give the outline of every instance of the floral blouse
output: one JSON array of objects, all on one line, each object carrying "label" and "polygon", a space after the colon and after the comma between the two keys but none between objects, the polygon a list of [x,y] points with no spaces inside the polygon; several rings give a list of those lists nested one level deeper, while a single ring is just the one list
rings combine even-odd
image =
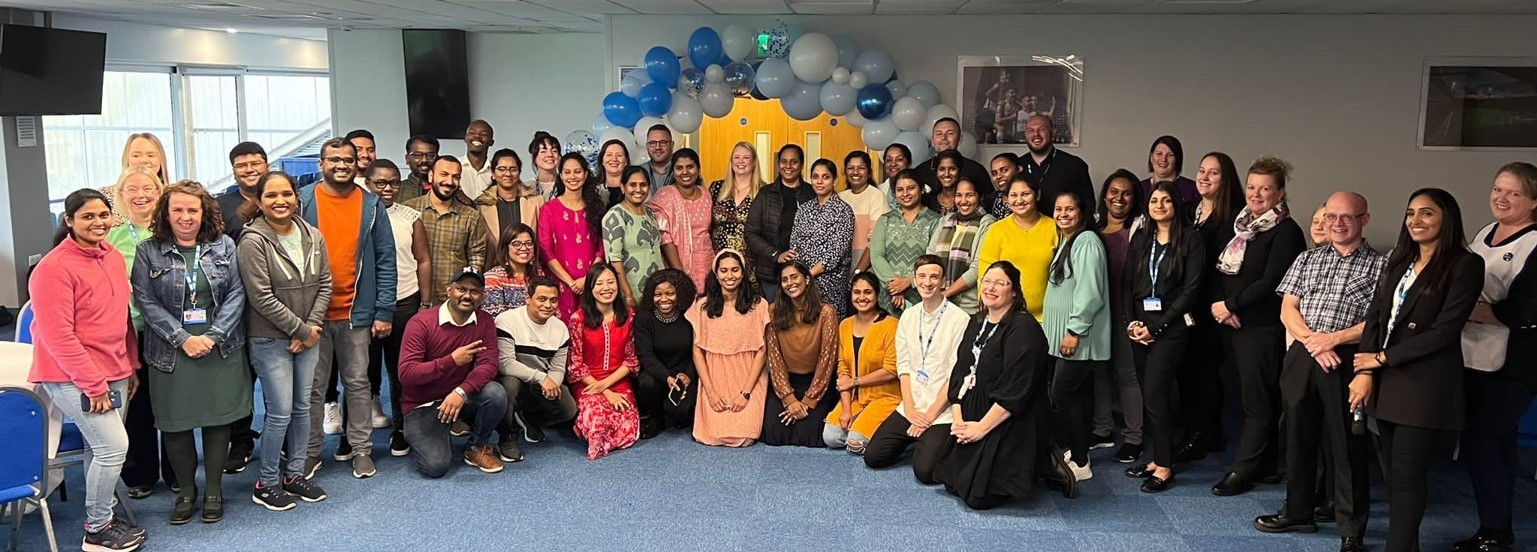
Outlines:
[{"label": "floral blouse", "polygon": [[825,270],[816,279],[825,301],[837,310],[840,318],[848,315],[849,308],[850,270],[850,260],[854,226],[854,217],[852,209],[846,202],[836,196],[832,196],[823,204],[819,204],[815,197],[799,204],[794,219],[790,240],[791,249],[797,253],[797,259],[809,267],[821,263]]}]

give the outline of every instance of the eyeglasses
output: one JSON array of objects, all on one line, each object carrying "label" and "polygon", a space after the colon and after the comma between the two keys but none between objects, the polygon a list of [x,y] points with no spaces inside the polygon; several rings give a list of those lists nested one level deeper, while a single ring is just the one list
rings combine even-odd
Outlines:
[{"label": "eyeglasses", "polygon": [[401,181],[397,179],[389,180],[373,180],[368,182],[376,188],[398,188],[402,186]]},{"label": "eyeglasses", "polygon": [[407,158],[412,159],[418,160],[435,158],[437,156],[436,152],[411,152],[407,154]]},{"label": "eyeglasses", "polygon": [[521,167],[515,166],[508,167],[506,166],[498,166],[493,168],[494,172],[506,174],[515,174],[521,172]]},{"label": "eyeglasses", "polygon": [[248,162],[244,162],[233,165],[233,170],[242,172],[249,170],[257,169],[266,165],[266,161],[250,161]]},{"label": "eyeglasses", "polygon": [[508,244],[512,249],[522,250],[528,250],[533,249],[535,244],[531,241],[515,241]]},{"label": "eyeglasses", "polygon": [[357,160],[353,157],[334,157],[327,157],[322,160],[333,165],[338,164],[352,165]]},{"label": "eyeglasses", "polygon": [[1366,214],[1350,215],[1342,215],[1327,213],[1322,217],[1326,223],[1331,224],[1340,221],[1348,220],[1349,221],[1359,221]]},{"label": "eyeglasses", "polygon": [[655,140],[646,142],[647,147],[651,148],[655,148],[664,147],[672,144],[673,142],[670,140]]}]

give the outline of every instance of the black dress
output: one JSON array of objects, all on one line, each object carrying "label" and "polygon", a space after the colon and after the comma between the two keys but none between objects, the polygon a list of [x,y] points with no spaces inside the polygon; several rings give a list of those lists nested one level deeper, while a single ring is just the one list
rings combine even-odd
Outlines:
[{"label": "black dress", "polygon": [[[974,509],[992,508],[1010,500],[1027,497],[1040,470],[1050,466],[1041,459],[1052,443],[1050,407],[1046,392],[1048,373],[1047,341],[1038,322],[1027,313],[1019,312],[1007,316],[997,324],[987,323],[980,316],[969,323],[959,348],[957,362],[951,374],[949,401],[960,406],[962,419],[973,422],[980,421],[995,403],[1012,415],[978,442],[963,444],[948,440],[935,475],[936,480]],[[976,369],[974,386],[961,395],[974,364]],[[982,343],[979,363],[973,351],[980,338]]]},{"label": "black dress", "polygon": [[[634,325],[636,353],[640,363],[637,398],[642,416],[654,418],[662,416],[669,427],[682,428],[692,425],[698,386],[698,374],[693,362],[694,333],[691,323],[679,313],[675,321],[662,323],[651,311],[639,311],[636,316]],[[683,398],[679,399],[677,392],[670,392],[666,378],[685,373],[690,381]]]}]

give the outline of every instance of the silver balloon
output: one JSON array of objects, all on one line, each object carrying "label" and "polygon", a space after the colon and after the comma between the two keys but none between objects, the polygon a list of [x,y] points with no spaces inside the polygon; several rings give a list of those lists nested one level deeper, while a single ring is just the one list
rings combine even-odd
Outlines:
[{"label": "silver balloon", "polygon": [[962,156],[973,159],[976,158],[979,150],[977,140],[971,132],[967,131],[961,133],[957,149]]},{"label": "silver balloon", "polygon": [[592,133],[596,135],[600,135],[605,131],[614,126],[612,124],[608,119],[606,115],[600,111],[595,118],[592,124]]},{"label": "silver balloon", "polygon": [[707,84],[699,97],[699,101],[705,114],[717,118],[727,116],[732,109],[735,98],[724,83]]},{"label": "silver balloon", "polygon": [[923,131],[931,131],[935,123],[943,118],[949,118],[959,121],[960,117],[957,111],[951,106],[944,104],[939,104],[929,108],[926,115],[924,125],[918,130]]},{"label": "silver balloon", "polygon": [[891,115],[892,121],[904,132],[920,130],[921,126],[924,122],[926,114],[926,110],[922,102],[908,95],[896,100],[892,108]]},{"label": "silver balloon", "polygon": [[868,122],[857,109],[853,109],[844,115],[846,123],[856,128],[863,128]]},{"label": "silver balloon", "polygon": [[822,86],[820,83],[814,84],[798,80],[791,92],[780,99],[782,107],[787,115],[794,119],[801,121],[813,120],[823,112],[820,100],[820,90]]},{"label": "silver balloon", "polygon": [[894,75],[894,69],[891,58],[881,50],[867,50],[859,54],[853,68],[865,73],[872,83],[884,83]]},{"label": "silver balloon", "polygon": [[891,93],[893,98],[901,98],[907,96],[907,87],[899,80],[893,80],[884,84]]},{"label": "silver balloon", "polygon": [[769,98],[779,98],[790,92],[795,87],[795,77],[789,63],[782,59],[767,59],[758,67],[755,79],[759,92]]},{"label": "silver balloon", "polygon": [[727,26],[721,34],[723,48],[728,58],[734,61],[742,61],[751,55],[757,47],[752,33],[744,25],[734,23]]},{"label": "silver balloon", "polygon": [[717,64],[710,64],[705,70],[705,82],[708,84],[720,83],[724,81],[724,76],[725,76],[723,68]]},{"label": "silver balloon", "polygon": [[691,67],[681,70],[677,90],[682,91],[692,97],[697,97],[706,84],[704,72],[697,68]]},{"label": "silver balloon", "polygon": [[823,110],[834,116],[845,116],[854,110],[858,92],[850,86],[833,81],[824,84],[820,92],[820,103]]},{"label": "silver balloon", "polygon": [[645,148],[636,143],[635,135],[630,130],[618,127],[613,127],[601,134],[597,139],[594,146],[594,153],[590,157],[589,162],[591,166],[597,166],[597,145],[612,140],[618,140],[625,145],[630,159],[634,160],[643,159],[646,154]]},{"label": "silver balloon", "polygon": [[627,73],[621,82],[620,91],[627,96],[634,98],[638,98],[643,87],[653,81],[644,70],[634,70]]},{"label": "silver balloon", "polygon": [[900,132],[894,123],[888,117],[883,119],[867,121],[862,129],[862,137],[867,148],[873,150],[883,150],[895,141]]},{"label": "silver balloon", "polygon": [[933,154],[927,135],[925,133],[914,131],[900,133],[896,138],[894,143],[900,143],[908,147],[912,153],[910,164],[914,166],[929,160]]},{"label": "silver balloon", "polygon": [[[868,77],[864,72],[855,70],[851,72],[848,81],[849,86],[859,91],[869,84]],[[901,97],[895,95],[892,97]]]},{"label": "silver balloon", "polygon": [[704,114],[702,105],[696,98],[680,92],[674,92],[672,107],[666,118],[669,125],[678,132],[686,134],[692,133],[698,130],[702,124]]},{"label": "silver balloon", "polygon": [[733,95],[740,97],[750,97],[755,81],[756,73],[750,64],[738,61],[730,64],[724,68],[724,82]]}]

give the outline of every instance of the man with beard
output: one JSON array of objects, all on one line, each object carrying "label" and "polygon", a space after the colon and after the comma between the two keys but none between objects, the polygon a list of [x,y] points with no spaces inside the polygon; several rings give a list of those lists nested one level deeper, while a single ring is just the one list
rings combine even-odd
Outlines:
[{"label": "man with beard", "polygon": [[[237,242],[246,222],[238,214],[242,205],[249,201],[256,201],[256,183],[270,171],[265,150],[257,143],[248,141],[237,144],[230,152],[229,156],[236,185],[231,187],[216,198],[224,223],[225,233]],[[254,441],[260,434],[253,429],[253,417],[249,415],[232,424],[230,447],[224,471],[231,474],[244,471],[254,450]]]},{"label": "man with beard", "polygon": [[427,308],[437,306],[445,300],[445,291],[455,273],[465,267],[472,267],[477,271],[482,271],[486,263],[488,230],[478,210],[459,199],[462,164],[453,156],[440,156],[431,165],[431,171],[428,176],[432,191],[426,195],[404,202],[407,207],[418,209],[427,234],[428,248],[431,252],[431,281],[422,287],[428,294],[423,298],[422,307]]},{"label": "man with beard", "polygon": [[[918,172],[920,183],[924,184],[926,196],[938,194],[941,187],[937,174],[938,154],[949,150],[958,149],[961,135],[961,125],[953,118],[945,117],[935,122],[931,136],[931,143],[935,156],[925,162],[913,167]],[[991,182],[987,168],[974,160],[962,156],[961,176],[974,183]],[[983,200],[982,205],[990,205],[993,194],[989,193]]]},{"label": "man with beard", "polygon": [[494,131],[488,122],[477,119],[469,124],[465,132],[465,141],[466,154],[458,159],[463,170],[460,187],[464,202],[480,196],[484,190],[494,186],[493,168],[489,162],[489,150],[494,143]]},{"label": "man with beard", "polygon": [[[301,216],[324,235],[333,281],[333,293],[326,313],[310,400],[310,412],[323,412],[325,389],[332,373],[333,359],[341,372],[347,409],[345,439],[353,449],[350,457],[354,477],[365,478],[376,474],[371,456],[371,393],[368,374],[370,338],[390,335],[396,302],[397,267],[392,228],[387,211],[379,197],[354,183],[356,155],[354,146],[344,139],[334,138],[321,146],[322,183],[299,189]],[[323,416],[311,416],[305,475],[311,477],[320,464]]]},{"label": "man with beard", "polygon": [[401,190],[397,201],[404,202],[423,196],[430,185],[429,175],[435,160],[439,158],[440,142],[435,138],[428,135],[416,135],[408,138],[407,145],[406,164],[410,174],[402,182]]},{"label": "man with beard", "polygon": [[1042,197],[1037,200],[1039,205],[1053,205],[1056,197],[1062,192],[1071,192],[1077,194],[1082,205],[1094,205],[1095,197],[1086,162],[1076,156],[1055,148],[1053,142],[1054,131],[1051,117],[1037,113],[1028,120],[1025,137],[1030,153],[1022,159],[1021,168],[1027,178],[1041,190]]},{"label": "man with beard", "polygon": [[377,153],[375,137],[370,131],[363,129],[357,129],[345,134],[345,140],[353,145],[357,154],[355,182],[366,186],[365,179],[367,172],[373,161],[377,159]]},{"label": "man with beard", "polygon": [[647,167],[651,175],[652,193],[673,182],[672,167],[672,156],[674,148],[671,131],[666,125],[657,124],[650,127],[647,132],[645,144],[650,163]]}]

